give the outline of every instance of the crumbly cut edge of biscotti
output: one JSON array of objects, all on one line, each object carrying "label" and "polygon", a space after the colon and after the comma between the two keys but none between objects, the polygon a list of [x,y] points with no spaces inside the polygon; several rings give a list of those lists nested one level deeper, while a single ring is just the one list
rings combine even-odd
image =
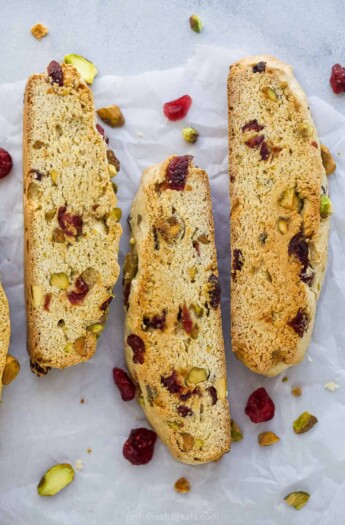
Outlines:
[{"label": "crumbly cut edge of biscotti", "polygon": [[[297,364],[302,361],[310,343],[315,320],[317,301],[320,294],[326,271],[328,247],[328,240],[330,224],[330,216],[320,222],[319,229],[313,238],[313,242],[317,250],[319,256],[318,260],[313,260],[313,268],[315,272],[314,280],[319,283],[317,291],[308,289],[307,288],[308,304],[310,315],[310,320],[308,328],[303,337],[298,339],[295,350],[295,356],[293,361],[288,364],[281,362],[264,371],[260,371],[256,368],[251,367],[242,356],[243,363],[253,371],[271,377],[275,376],[279,374],[289,367]],[[310,113],[307,97],[294,75],[291,66],[270,55],[259,55],[255,56],[250,56],[236,62],[233,66],[252,66],[260,62],[265,62],[267,68],[274,72],[282,80],[287,82],[291,91],[299,102],[304,112],[305,120],[314,128],[317,138],[317,133],[316,128]],[[316,138],[320,152],[320,162],[321,186],[328,187],[327,177],[321,159],[320,141]],[[236,79],[232,73],[232,65],[228,78],[228,92],[229,94],[230,83],[236,83]],[[230,132],[230,120],[231,116],[228,108],[229,126]],[[229,160],[229,170],[234,171]],[[232,192],[232,184],[230,180],[230,195]]]},{"label": "crumbly cut edge of biscotti", "polygon": [[[40,350],[36,348],[35,343],[39,329],[33,321],[30,312],[30,306],[32,301],[31,286],[33,284],[32,277],[32,271],[29,270],[28,264],[24,264],[25,294],[27,305],[27,347],[30,358],[31,369],[38,375],[45,375],[50,368],[65,368],[88,360],[94,355],[97,345],[97,339],[88,338],[87,349],[83,356],[65,354],[62,358],[53,357],[54,362],[47,363],[41,355]],[[34,74],[28,78],[26,85],[24,96],[23,135],[23,162],[24,188],[26,184],[26,174],[28,174],[30,169],[30,152],[28,146],[27,135],[30,125],[30,113],[29,109],[31,92],[31,83],[38,81],[46,81],[47,75],[43,73],[41,74]],[[64,74],[68,75],[69,80],[77,79],[80,85],[81,83],[91,96],[93,108],[93,124],[96,125],[95,110],[92,92],[81,77],[78,71],[70,65],[62,64]],[[28,224],[29,220],[29,210],[25,203],[25,194],[24,197],[24,225]],[[24,237],[24,248],[31,239],[26,227],[25,226]],[[106,171],[108,165],[106,153],[106,146],[104,146],[104,168]],[[120,224],[116,243],[118,252],[119,241],[122,231]],[[118,277],[119,271],[119,266],[116,262],[117,266],[117,271],[114,277],[114,285]]]},{"label": "crumbly cut edge of biscotti", "polygon": [[0,282],[0,327],[1,325],[0,334],[0,398],[1,400],[2,381],[2,377],[3,373],[6,363],[6,357],[7,355],[10,337],[10,320],[9,307],[7,299],[4,291]]},{"label": "crumbly cut edge of biscotti", "polygon": [[[214,442],[212,448],[208,454],[203,454],[197,460],[193,458],[193,454],[181,450],[176,443],[172,442],[166,428],[167,424],[163,423],[157,411],[147,410],[144,404],[143,409],[150,423],[164,442],[175,459],[187,464],[199,464],[217,460],[230,450],[230,415],[227,397],[225,397],[221,408],[222,414],[219,420],[212,422],[213,426],[216,424],[223,428],[220,432],[223,436],[222,444]],[[138,228],[132,222],[132,232],[139,255],[139,267],[138,272],[132,283],[129,299],[129,308],[126,319],[126,334],[127,334],[129,318],[133,316],[133,311],[136,307],[138,297],[144,284],[141,280],[141,272],[145,266],[150,264],[149,258],[145,258],[141,262],[140,252],[145,252],[145,246],[148,242],[148,234],[153,220],[158,219],[153,214],[148,219],[147,215]],[[146,206],[147,198],[150,191],[149,186],[159,175],[160,181],[165,173],[168,164],[172,157],[164,162],[146,169],[142,177],[141,183],[131,208],[131,217],[145,215],[147,211]],[[212,205],[207,174],[190,164],[189,169],[189,174],[192,170],[200,180],[200,191],[204,194],[210,216],[204,219],[206,221],[210,220],[211,227],[209,231],[210,243],[215,264],[217,266],[212,209]],[[226,370],[223,337],[221,325],[221,318],[220,307],[217,308],[217,319],[214,328],[215,347],[223,349],[223,360],[221,373],[226,379]],[[136,379],[132,371],[132,353],[125,341],[125,352],[128,367],[134,380]],[[138,378],[150,383],[150,378],[141,374],[140,365],[137,365],[135,372]],[[180,192],[176,191],[177,199]],[[194,452],[194,456],[199,455]]]}]

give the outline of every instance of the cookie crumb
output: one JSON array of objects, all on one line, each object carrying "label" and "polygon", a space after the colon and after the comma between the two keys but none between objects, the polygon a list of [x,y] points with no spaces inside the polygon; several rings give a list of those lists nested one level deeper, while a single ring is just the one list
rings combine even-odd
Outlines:
[{"label": "cookie crumb", "polygon": [[176,492],[181,493],[186,493],[190,491],[191,487],[190,483],[189,482],[186,478],[182,477],[175,482],[175,483],[174,487]]},{"label": "cookie crumb", "polygon": [[291,392],[293,396],[298,397],[302,395],[302,389],[300,387],[296,386],[291,388]]},{"label": "cookie crumb", "polygon": [[309,362],[313,362],[313,358],[312,360],[311,356],[308,355],[307,358]]},{"label": "cookie crumb", "polygon": [[90,448],[88,448],[87,451],[88,454],[92,453],[92,449]]},{"label": "cookie crumb", "polygon": [[80,401],[81,404],[84,404],[85,403],[85,399],[83,398],[81,398]]},{"label": "cookie crumb", "polygon": [[82,460],[80,459],[78,459],[75,464],[75,466],[76,470],[80,471],[83,470],[84,466]]},{"label": "cookie crumb", "polygon": [[329,381],[324,384],[324,388],[328,390],[333,392],[337,390],[337,389],[341,386],[333,381]]},{"label": "cookie crumb", "polygon": [[31,32],[34,37],[39,40],[40,40],[48,34],[48,28],[42,24],[41,23],[37,23],[31,28]]},{"label": "cookie crumb", "polygon": [[284,376],[282,379],[282,382],[287,382],[288,380],[288,376]]},{"label": "cookie crumb", "polygon": [[138,131],[137,134],[137,136],[141,138],[144,137],[144,133],[142,131]]}]

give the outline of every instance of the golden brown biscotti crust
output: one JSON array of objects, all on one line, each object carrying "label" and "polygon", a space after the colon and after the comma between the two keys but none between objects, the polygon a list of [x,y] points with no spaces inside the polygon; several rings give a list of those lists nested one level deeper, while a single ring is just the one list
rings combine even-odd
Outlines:
[{"label": "golden brown biscotti crust", "polygon": [[[184,192],[165,188],[166,171],[171,160],[177,157],[171,157],[164,162],[147,169],[143,174],[140,186],[131,208],[130,222],[135,243],[133,252],[130,257],[138,256],[138,268],[132,272],[125,329],[125,350],[128,369],[139,390],[139,400],[149,421],[175,458],[184,463],[195,464],[216,460],[230,449],[230,418],[226,387],[226,371],[220,307],[216,299],[212,306],[212,293],[219,285],[210,189],[207,174],[190,163]],[[145,348],[142,363],[138,362],[133,351],[132,336],[139,337]],[[128,281],[128,264],[125,264],[124,276],[126,285]]]},{"label": "golden brown biscotti crust", "polygon": [[311,338],[317,301],[324,276],[327,258],[327,245],[330,218],[320,218],[320,196],[327,193],[327,180],[322,163],[319,141],[306,99],[289,66],[272,57],[263,55],[244,59],[231,66],[228,81],[229,151],[232,273],[231,286],[231,330],[233,351],[252,371],[272,377],[302,360]]},{"label": "golden brown biscotti crust", "polygon": [[28,348],[34,372],[43,373],[50,367],[63,368],[88,360],[95,353],[97,337],[105,322],[108,304],[112,296],[112,289],[120,272],[117,260],[119,241],[122,230],[118,220],[115,195],[110,178],[114,172],[109,172],[106,145],[96,127],[93,95],[74,67],[62,63],[63,87],[53,82],[46,74],[32,75],[28,81],[25,89],[23,142],[24,164],[25,273],[25,283],[27,318]]},{"label": "golden brown biscotti crust", "polygon": [[6,362],[6,358],[10,339],[10,322],[9,307],[7,299],[1,283],[0,284],[0,397],[1,399],[2,381],[2,377]]}]

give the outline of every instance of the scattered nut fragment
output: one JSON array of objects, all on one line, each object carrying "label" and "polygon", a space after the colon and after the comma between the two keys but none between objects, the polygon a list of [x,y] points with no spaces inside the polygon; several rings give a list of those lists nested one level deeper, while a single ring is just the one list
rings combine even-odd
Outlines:
[{"label": "scattered nut fragment", "polygon": [[66,290],[68,287],[70,283],[69,282],[68,275],[67,277],[66,273],[60,272],[62,273],[56,273],[51,275],[50,282],[51,285],[56,287],[62,290]]},{"label": "scattered nut fragment", "polygon": [[333,381],[329,381],[324,384],[324,388],[328,390],[333,392],[337,390],[337,389],[341,386]]},{"label": "scattered nut fragment", "polygon": [[98,70],[93,63],[82,56],[75,54],[69,54],[64,57],[65,64],[71,64],[77,69],[81,76],[87,84],[93,84],[94,77],[97,75]]},{"label": "scattered nut fragment", "polygon": [[306,432],[310,430],[318,421],[316,417],[308,412],[303,412],[293,423],[293,429],[296,434],[301,434]]},{"label": "scattered nut fragment", "polygon": [[327,176],[333,174],[336,168],[336,164],[332,155],[329,150],[325,145],[321,144],[321,152],[322,162]]},{"label": "scattered nut fragment", "polygon": [[292,395],[296,397],[298,397],[302,395],[302,389],[299,387],[292,387],[291,390]]},{"label": "scattered nut fragment", "polygon": [[203,368],[193,367],[190,371],[187,377],[187,382],[190,383],[196,384],[202,382],[206,380],[208,376],[207,371]]},{"label": "scattered nut fragment", "polygon": [[332,213],[333,212],[332,203],[330,199],[327,195],[321,195],[320,200],[320,214],[321,218],[325,218],[329,217]]},{"label": "scattered nut fragment", "polygon": [[196,143],[197,140],[199,136],[199,134],[197,130],[191,127],[187,127],[182,130],[182,134],[185,141],[189,143]]},{"label": "scattered nut fragment", "polygon": [[122,126],[125,124],[125,120],[120,108],[116,105],[111,105],[106,107],[98,109],[97,113],[101,120],[113,128]]},{"label": "scattered nut fragment", "polygon": [[284,498],[284,500],[289,506],[293,506],[296,510],[299,510],[303,508],[308,501],[310,497],[310,494],[306,492],[302,491],[297,491],[289,494]]},{"label": "scattered nut fragment", "polygon": [[2,384],[4,385],[8,385],[13,381],[14,381],[18,374],[20,370],[20,365],[17,359],[13,356],[9,354],[7,354],[5,367],[3,371],[2,380]]},{"label": "scattered nut fragment", "polygon": [[267,432],[260,433],[258,436],[258,442],[260,446],[269,446],[280,441],[280,439],[274,432],[266,431]]},{"label": "scattered nut fragment", "polygon": [[266,86],[262,88],[262,91],[268,99],[275,102],[278,101],[278,97],[276,92],[270,87],[268,86]]},{"label": "scattered nut fragment", "polygon": [[237,423],[233,420],[231,420],[231,441],[233,442],[237,442],[242,440],[243,438],[243,434],[241,429]]},{"label": "scattered nut fragment", "polygon": [[43,301],[43,293],[42,286],[38,285],[32,285],[31,288],[32,297],[33,303],[35,307],[39,307],[42,305]]},{"label": "scattered nut fragment", "polygon": [[283,207],[292,211],[296,210],[294,211],[300,212],[303,206],[303,200],[298,196],[293,188],[287,188],[282,194],[279,200],[279,204]]},{"label": "scattered nut fragment", "polygon": [[174,487],[177,493],[186,493],[190,491],[191,487],[190,483],[189,482],[186,478],[182,477],[175,482]]},{"label": "scattered nut fragment", "polygon": [[189,20],[190,26],[193,31],[197,33],[200,33],[202,29],[203,25],[201,20],[200,17],[194,14],[189,18]]},{"label": "scattered nut fragment", "polygon": [[53,496],[59,492],[69,484],[73,481],[75,473],[73,467],[69,464],[57,464],[49,469],[43,476],[40,481],[37,488],[39,496]]},{"label": "scattered nut fragment", "polygon": [[36,39],[40,40],[48,34],[48,28],[42,24],[41,23],[37,23],[30,30],[32,34]]}]

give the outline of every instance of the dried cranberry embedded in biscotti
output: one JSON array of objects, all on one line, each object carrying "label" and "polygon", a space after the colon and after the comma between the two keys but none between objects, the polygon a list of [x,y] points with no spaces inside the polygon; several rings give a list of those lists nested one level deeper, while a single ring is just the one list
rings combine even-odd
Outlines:
[{"label": "dried cranberry embedded in biscotti", "polygon": [[134,465],[143,465],[148,463],[153,457],[154,447],[157,437],[156,433],[152,431],[145,428],[140,428],[131,430],[129,437],[126,441],[123,447],[123,456]]},{"label": "dried cranberry embedded in biscotti", "polygon": [[135,387],[132,381],[128,375],[125,371],[119,368],[115,367],[113,370],[113,377],[115,385],[117,386],[120,392],[122,400],[127,401],[132,400],[135,396]]},{"label": "dried cranberry embedded in biscotti", "polygon": [[181,317],[183,327],[186,333],[189,334],[192,332],[193,324],[189,311],[186,305],[185,304],[182,308]]},{"label": "dried cranberry embedded in biscotti", "polygon": [[296,316],[287,323],[297,334],[298,336],[302,338],[305,332],[308,328],[310,319],[309,320],[309,316],[303,309],[299,308],[297,312]]},{"label": "dried cranberry embedded in biscotti", "polygon": [[144,317],[143,319],[143,323],[147,328],[158,329],[162,330],[165,328],[166,320],[166,310],[163,310],[162,314],[157,314],[150,318],[148,317]]},{"label": "dried cranberry embedded in biscotti", "polygon": [[58,220],[60,227],[67,236],[74,237],[79,236],[82,232],[83,222],[81,216],[72,214],[66,211],[66,207],[64,206],[58,208]]},{"label": "dried cranberry embedded in biscotti", "polygon": [[263,135],[257,135],[253,137],[252,137],[246,141],[245,140],[245,145],[251,148],[255,148],[261,145],[261,144],[264,140],[265,136]]},{"label": "dried cranberry embedded in biscotti", "polygon": [[164,114],[168,119],[172,121],[176,121],[184,118],[187,114],[190,107],[192,103],[192,99],[189,95],[185,95],[181,97],[172,101],[168,102],[163,105],[163,110]]},{"label": "dried cranberry embedded in biscotti", "polygon": [[208,292],[210,304],[213,309],[215,309],[219,306],[221,299],[221,285],[219,279],[215,274],[211,274],[208,280],[209,286]]},{"label": "dried cranberry embedded in biscotti", "polygon": [[166,185],[167,189],[179,191],[183,191],[184,190],[188,174],[189,165],[193,158],[193,156],[189,155],[185,155],[183,156],[177,156],[171,159],[167,168],[166,175]]},{"label": "dried cranberry embedded in biscotti", "polygon": [[77,290],[68,293],[67,296],[70,302],[70,303],[74,305],[79,304],[83,301],[89,290],[89,287],[82,277],[80,275],[75,282],[75,289]]},{"label": "dried cranberry embedded in biscotti", "polygon": [[218,399],[217,392],[216,388],[213,386],[211,386],[206,389],[209,393],[211,397],[212,403],[212,405],[214,405],[216,404]]},{"label": "dried cranberry embedded in biscotti", "polygon": [[185,405],[179,405],[177,408],[178,413],[183,417],[192,416],[193,414],[193,413],[192,409],[191,409]]},{"label": "dried cranberry embedded in biscotti", "polygon": [[299,260],[301,264],[307,266],[309,261],[309,248],[304,236],[302,232],[298,232],[297,234],[292,237],[289,243],[288,252],[289,256],[293,255]]},{"label": "dried cranberry embedded in biscotti", "polygon": [[173,371],[171,375],[166,377],[162,376],[161,377],[161,384],[171,393],[180,393],[182,390],[182,386],[180,383],[179,378],[176,371]]},{"label": "dried cranberry embedded in biscotti", "polygon": [[254,73],[260,73],[265,72],[266,66],[266,62],[262,61],[254,65],[252,69]]},{"label": "dried cranberry embedded in biscotti", "polygon": [[63,86],[63,73],[61,65],[56,61],[54,60],[49,63],[49,64],[47,68],[47,71],[49,79],[51,84],[58,84],[60,87]]},{"label": "dried cranberry embedded in biscotti", "polygon": [[12,168],[13,164],[11,155],[4,149],[0,147],[0,179],[1,179],[7,176],[10,172]]},{"label": "dried cranberry embedded in biscotti", "polygon": [[256,119],[250,121],[242,127],[242,132],[249,131],[249,130],[258,132],[265,128],[264,127],[264,126],[259,124]]},{"label": "dried cranberry embedded in biscotti", "polygon": [[333,65],[330,79],[330,83],[334,93],[338,94],[345,91],[345,67],[344,67],[339,64],[334,64],[336,65]]},{"label": "dried cranberry embedded in biscotti", "polygon": [[138,336],[134,334],[130,334],[127,338],[127,343],[131,348],[133,352],[133,363],[144,364],[145,345],[144,341]]},{"label": "dried cranberry embedded in biscotti", "polygon": [[109,138],[106,136],[104,128],[99,124],[97,122],[96,127],[96,128],[99,133],[102,137],[106,143],[107,144],[109,144]]},{"label": "dried cranberry embedded in biscotti", "polygon": [[250,395],[245,408],[245,412],[253,423],[260,423],[271,420],[274,416],[275,410],[275,406],[272,400],[269,396],[265,388],[261,387],[255,391]]},{"label": "dried cranberry embedded in biscotti", "polygon": [[268,159],[270,154],[270,150],[268,146],[266,141],[263,141],[260,148],[260,155],[263,161]]}]

